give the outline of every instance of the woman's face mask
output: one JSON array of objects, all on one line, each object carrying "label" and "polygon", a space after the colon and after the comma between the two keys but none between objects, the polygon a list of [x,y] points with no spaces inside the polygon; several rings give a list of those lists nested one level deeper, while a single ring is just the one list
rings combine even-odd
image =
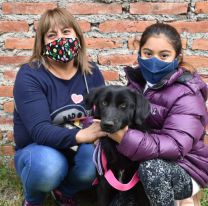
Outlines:
[{"label": "woman's face mask", "polygon": [[60,38],[53,41],[45,45],[44,51],[43,55],[47,56],[55,61],[65,63],[72,61],[78,54],[79,48],[80,48],[80,44],[77,38],[67,38],[63,37],[65,38]]},{"label": "woman's face mask", "polygon": [[179,64],[178,58],[175,59],[171,62],[167,62],[157,59],[159,58],[154,57],[147,59],[143,59],[139,54],[138,58],[138,62],[140,66],[141,71],[143,76],[146,81],[151,83],[154,84],[158,83],[160,80],[171,72],[177,69]]}]

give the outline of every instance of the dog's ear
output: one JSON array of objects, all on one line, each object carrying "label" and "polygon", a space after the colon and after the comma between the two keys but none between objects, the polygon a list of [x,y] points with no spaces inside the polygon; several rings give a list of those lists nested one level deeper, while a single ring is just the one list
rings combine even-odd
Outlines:
[{"label": "dog's ear", "polygon": [[142,125],[150,113],[150,105],[148,100],[141,94],[137,92],[135,92],[136,106],[135,111],[134,118],[136,125]]},{"label": "dog's ear", "polygon": [[86,109],[92,109],[94,105],[97,105],[98,101],[98,96],[103,92],[101,91],[105,88],[104,87],[103,85],[102,87],[94,88],[89,91],[89,94],[86,95],[84,99],[85,105],[86,105]]}]

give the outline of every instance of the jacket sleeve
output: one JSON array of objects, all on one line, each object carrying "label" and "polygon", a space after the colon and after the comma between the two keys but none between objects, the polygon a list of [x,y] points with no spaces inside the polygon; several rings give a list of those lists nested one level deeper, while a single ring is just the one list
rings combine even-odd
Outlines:
[{"label": "jacket sleeve", "polygon": [[117,147],[118,151],[132,160],[141,161],[156,158],[160,158],[172,160],[182,159],[192,148],[193,144],[198,141],[204,134],[206,123],[205,118],[206,120],[207,113],[205,104],[200,94],[196,95],[190,94],[184,96],[180,98],[174,103],[165,120],[163,126],[162,130],[153,130],[150,132],[142,132],[137,130],[129,129],[125,135],[121,142]]},{"label": "jacket sleeve", "polygon": [[[38,77],[35,76],[29,69],[21,68],[17,75],[14,88],[14,96],[16,107],[18,114],[22,121],[24,126],[29,134],[32,138],[34,142],[38,144],[45,145],[60,149],[69,147],[77,144],[75,139],[76,133],[80,130],[76,129],[70,129],[64,128],[57,126],[52,125],[51,121],[49,108],[46,96],[43,87],[39,81]],[[19,126],[15,124],[16,128]]]}]

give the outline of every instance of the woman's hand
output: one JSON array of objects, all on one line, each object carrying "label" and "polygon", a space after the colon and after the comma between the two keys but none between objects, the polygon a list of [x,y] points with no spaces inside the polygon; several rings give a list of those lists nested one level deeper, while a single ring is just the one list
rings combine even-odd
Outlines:
[{"label": "woman's hand", "polygon": [[108,133],[108,137],[112,139],[118,143],[120,143],[122,140],[124,136],[128,129],[128,126],[124,127],[123,129],[121,129],[114,133]]},{"label": "woman's hand", "polygon": [[101,137],[106,136],[107,134],[107,133],[102,131],[100,125],[100,121],[96,120],[90,125],[90,126],[84,129],[81,129],[76,135],[76,140],[78,144],[81,143],[92,143]]}]

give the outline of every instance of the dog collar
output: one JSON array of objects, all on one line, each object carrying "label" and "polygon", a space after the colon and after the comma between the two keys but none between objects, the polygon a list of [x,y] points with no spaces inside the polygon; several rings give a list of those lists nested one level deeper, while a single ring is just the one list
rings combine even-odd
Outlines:
[{"label": "dog collar", "polygon": [[[93,159],[96,165],[97,170],[99,175],[104,175],[105,178],[110,185],[114,188],[120,191],[127,191],[134,187],[139,181],[138,173],[136,171],[132,178],[129,182],[125,184],[120,182],[115,176],[112,171],[113,170],[107,169],[107,162],[106,157],[104,152],[101,148],[101,146],[100,141],[96,146],[96,147],[95,151],[93,155]],[[95,179],[93,183],[93,185],[98,183],[98,179]],[[104,169],[104,173],[102,172]]]}]

